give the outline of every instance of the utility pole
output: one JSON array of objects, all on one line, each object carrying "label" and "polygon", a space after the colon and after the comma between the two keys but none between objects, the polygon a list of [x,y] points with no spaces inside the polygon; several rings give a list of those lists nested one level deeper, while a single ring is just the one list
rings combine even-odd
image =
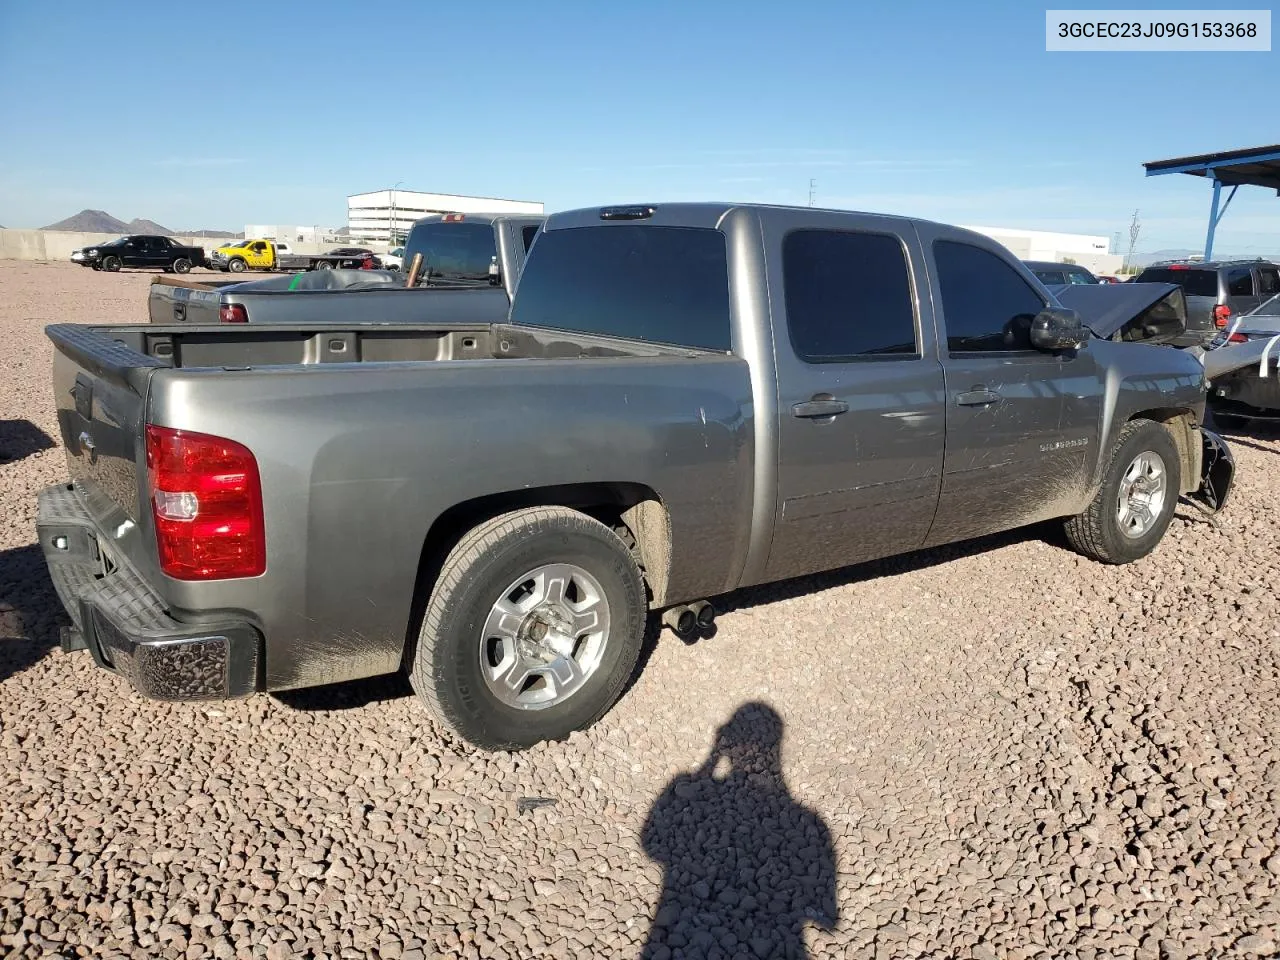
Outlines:
[{"label": "utility pole", "polygon": [[1141,224],[1139,218],[1139,211],[1135,209],[1129,230],[1129,242],[1128,251],[1124,263],[1125,268],[1130,267],[1140,233],[1141,229]]},{"label": "utility pole", "polygon": [[809,187],[808,206],[811,207],[814,205],[814,201],[816,186],[816,179],[811,178],[809,182]]}]

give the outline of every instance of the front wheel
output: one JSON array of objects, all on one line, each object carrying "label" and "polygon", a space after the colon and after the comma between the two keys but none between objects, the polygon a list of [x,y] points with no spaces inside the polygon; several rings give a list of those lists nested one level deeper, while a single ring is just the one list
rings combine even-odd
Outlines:
[{"label": "front wheel", "polygon": [[179,274],[186,274],[190,272],[192,268],[191,262],[185,258],[177,258],[172,265],[172,269]]},{"label": "front wheel", "polygon": [[1078,552],[1105,563],[1122,564],[1142,558],[1156,548],[1171,522],[1181,488],[1180,459],[1169,430],[1152,420],[1136,419],[1124,426],[1113,449],[1101,488],[1085,512],[1068,520],[1065,527],[1068,540]]},{"label": "front wheel", "polygon": [[647,609],[641,573],[628,547],[607,527],[582,513],[561,507],[536,507],[510,512],[479,525],[464,536],[445,561],[430,598],[409,665],[410,680],[417,694],[447,728],[480,749],[519,750],[544,740],[559,740],[594,723],[614,704],[635,667],[640,652]]},{"label": "front wheel", "polygon": [[320,270],[328,270],[333,269],[334,265],[328,261],[320,261],[315,265],[315,269]]},{"label": "front wheel", "polygon": [[108,256],[102,260],[102,269],[108,272],[117,272],[121,269],[122,263],[119,257],[113,256]]},{"label": "front wheel", "polygon": [[231,273],[240,273],[246,271],[246,263],[243,259],[235,258],[230,260],[227,266]]}]

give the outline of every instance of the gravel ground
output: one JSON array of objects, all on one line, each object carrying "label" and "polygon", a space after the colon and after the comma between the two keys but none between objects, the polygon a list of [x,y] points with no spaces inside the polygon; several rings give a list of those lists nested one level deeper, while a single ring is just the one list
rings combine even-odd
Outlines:
[{"label": "gravel ground", "polygon": [[148,274],[102,275],[68,266],[0,262],[0,330],[8,360],[0,398],[0,949],[11,956],[507,958],[542,957],[726,957],[1147,958],[1276,956],[1280,939],[1280,677],[1276,600],[1280,434],[1260,430],[1234,437],[1240,475],[1234,501],[1215,527],[1182,510],[1155,556],[1121,569],[1097,565],[1068,553],[1052,530],[1034,530],[731,596],[714,636],[688,646],[664,633],[623,701],[592,731],[518,755],[475,755],[443,741],[400,679],[209,705],[161,704],[134,697],[124,681],[56,648],[57,605],[34,544],[35,492],[64,476],[48,384],[47,322],[142,320]]}]

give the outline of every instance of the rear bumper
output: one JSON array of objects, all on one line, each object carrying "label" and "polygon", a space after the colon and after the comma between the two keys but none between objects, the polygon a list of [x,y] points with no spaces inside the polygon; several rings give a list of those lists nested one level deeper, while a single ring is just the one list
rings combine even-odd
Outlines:
[{"label": "rear bumper", "polygon": [[124,675],[142,695],[163,700],[197,700],[224,699],[247,695],[257,690],[263,638],[256,629],[245,621],[226,619],[197,624],[174,620],[148,583],[127,564],[100,546],[106,539],[97,528],[73,484],[57,484],[39,493],[37,527],[40,543],[55,589],[74,626],[64,645],[69,649],[87,648],[98,665]]}]

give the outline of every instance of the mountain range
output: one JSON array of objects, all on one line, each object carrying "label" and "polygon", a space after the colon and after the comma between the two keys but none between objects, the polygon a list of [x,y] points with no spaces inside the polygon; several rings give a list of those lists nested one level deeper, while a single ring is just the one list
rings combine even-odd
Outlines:
[{"label": "mountain range", "polygon": [[[1144,267],[1155,262],[1185,259],[1192,256],[1198,256],[1203,252],[1202,248],[1193,249],[1187,248],[1168,248],[1144,253],[1136,252],[1131,259],[1132,264],[1139,267]],[[1250,260],[1259,258],[1258,254],[1240,255],[1214,250],[1214,260]],[[1280,262],[1280,254],[1262,256],[1261,259]]]},{"label": "mountain range", "polygon": [[99,233],[213,237],[218,238],[239,238],[242,234],[219,230],[174,230],[148,219],[138,218],[125,222],[101,210],[86,209],[73,216],[40,228],[42,230]]}]

